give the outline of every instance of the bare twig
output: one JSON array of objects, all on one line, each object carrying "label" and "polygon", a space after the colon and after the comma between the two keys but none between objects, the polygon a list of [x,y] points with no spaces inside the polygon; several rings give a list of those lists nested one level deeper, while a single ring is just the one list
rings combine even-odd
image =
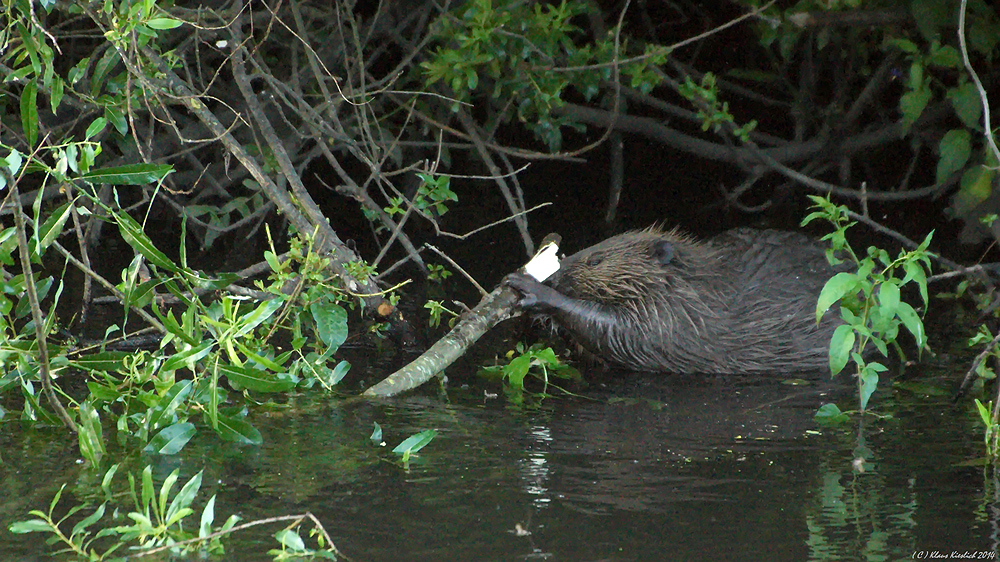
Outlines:
[{"label": "bare twig", "polygon": [[984,137],[998,163],[1000,160],[1000,151],[992,134],[990,112],[990,106],[987,94],[975,70],[972,66],[968,54],[965,36],[965,27],[967,0],[961,0],[959,15],[958,36],[961,54],[964,65],[975,85],[983,106]]},{"label": "bare twig", "polygon": [[[18,191],[18,184],[28,167],[24,165],[18,178],[7,178],[10,191],[2,206],[6,205],[9,200],[14,207],[15,228],[25,288],[33,320],[38,353],[39,377],[44,391],[53,409],[66,426],[74,432],[78,432],[77,426],[64,408],[54,390],[49,361],[46,329],[48,325],[43,319],[32,269],[25,224]],[[33,160],[37,151],[46,143],[44,139],[28,161]],[[6,175],[6,168],[0,167]]]},{"label": "bare twig", "polygon": [[467,272],[458,264],[447,255],[436,247],[430,244],[425,244],[426,247],[440,256],[441,258],[446,260],[450,265],[456,269],[480,292],[481,296],[487,296],[489,293]]}]

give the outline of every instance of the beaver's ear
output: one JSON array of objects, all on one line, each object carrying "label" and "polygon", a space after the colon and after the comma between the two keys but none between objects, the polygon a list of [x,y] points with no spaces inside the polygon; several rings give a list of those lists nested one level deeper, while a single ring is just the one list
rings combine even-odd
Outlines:
[{"label": "beaver's ear", "polygon": [[669,241],[663,240],[657,240],[652,247],[652,256],[653,260],[662,266],[670,264],[675,256],[675,251],[673,246]]}]

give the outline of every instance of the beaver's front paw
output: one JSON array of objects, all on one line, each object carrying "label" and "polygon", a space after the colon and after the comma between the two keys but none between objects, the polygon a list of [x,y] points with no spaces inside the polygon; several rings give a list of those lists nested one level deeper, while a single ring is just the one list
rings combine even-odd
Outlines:
[{"label": "beaver's front paw", "polygon": [[512,273],[504,278],[503,283],[511,287],[522,295],[517,304],[520,308],[530,308],[536,306],[539,302],[539,293],[543,291],[547,288],[531,276],[520,273]]}]

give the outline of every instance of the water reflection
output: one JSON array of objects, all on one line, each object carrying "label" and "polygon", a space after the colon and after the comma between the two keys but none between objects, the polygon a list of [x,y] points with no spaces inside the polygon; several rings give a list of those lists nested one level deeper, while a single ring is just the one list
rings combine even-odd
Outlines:
[{"label": "water reflection", "polygon": [[[452,389],[448,396],[414,396],[382,403],[339,403],[320,396],[299,397],[291,408],[254,411],[254,421],[266,440],[261,447],[220,444],[210,435],[195,439],[180,456],[136,459],[135,466],[152,461],[159,479],[179,466],[182,480],[205,468],[205,498],[217,492],[217,518],[236,511],[246,520],[309,511],[319,516],[341,550],[355,560],[623,560],[899,560],[919,552],[996,551],[999,502],[996,473],[958,464],[978,452],[979,439],[972,417],[940,400],[888,390],[876,398],[881,408],[895,417],[831,429],[817,426],[812,417],[819,404],[836,399],[849,406],[851,390],[816,382],[803,386],[748,380],[697,380],[632,375],[603,379],[582,391],[585,397],[549,400],[536,410],[512,408],[501,399],[483,400],[482,388]],[[44,508],[62,481],[77,499],[93,492],[100,480],[79,466],[63,434],[24,433],[12,426],[0,434],[4,463],[0,467],[2,524],[24,517],[29,508]],[[232,560],[267,560],[276,528],[238,534],[228,549]],[[388,451],[412,433],[437,428],[439,435],[404,471]],[[37,535],[0,539],[0,560],[30,560],[46,549]],[[373,422],[383,426],[385,448],[369,441]]]}]

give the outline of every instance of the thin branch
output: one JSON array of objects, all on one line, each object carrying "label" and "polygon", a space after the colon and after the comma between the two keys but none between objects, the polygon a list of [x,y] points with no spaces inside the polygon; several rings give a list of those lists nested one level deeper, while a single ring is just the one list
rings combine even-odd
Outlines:
[{"label": "thin branch", "polygon": [[967,0],[961,0],[959,15],[958,38],[963,61],[966,68],[977,89],[983,106],[984,135],[986,141],[998,163],[1000,163],[1000,151],[992,134],[990,112],[990,106],[987,94],[976,72],[972,66],[968,54],[965,36],[965,25]]},{"label": "thin branch", "polygon": [[437,254],[443,259],[447,261],[450,265],[456,269],[480,292],[481,296],[486,296],[490,293],[484,289],[475,279],[450,257],[436,247],[430,244],[425,244],[426,247]]},{"label": "thin branch", "polygon": [[[37,293],[31,263],[25,224],[18,191],[18,184],[29,166],[24,166],[19,177],[15,180],[8,179],[10,190],[7,197],[14,206],[15,228],[24,282],[25,291],[29,302],[38,350],[39,377],[44,391],[53,409],[66,426],[74,432],[78,432],[78,428],[61,403],[56,395],[53,387],[48,353],[46,328],[47,324],[43,318]],[[36,150],[27,161],[32,161],[40,148],[46,144],[44,139]]]}]

